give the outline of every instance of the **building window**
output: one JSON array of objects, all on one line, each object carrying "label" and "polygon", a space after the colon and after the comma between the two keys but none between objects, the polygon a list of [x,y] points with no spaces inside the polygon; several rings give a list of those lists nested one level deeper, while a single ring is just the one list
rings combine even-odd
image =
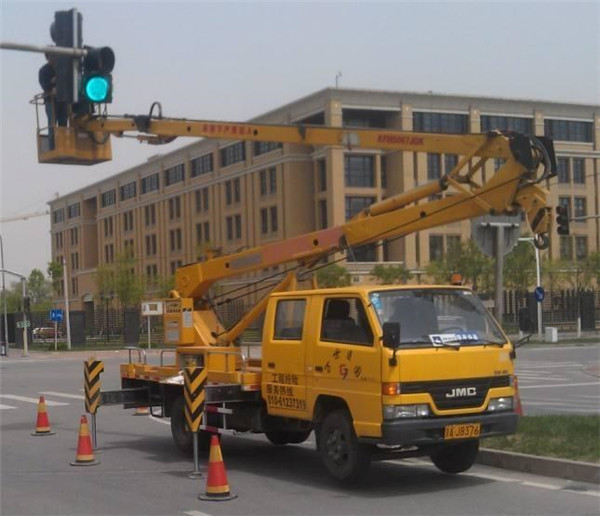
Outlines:
[{"label": "building window", "polygon": [[71,281],[71,290],[72,294],[77,295],[78,295],[78,278],[72,278]]},{"label": "building window", "polygon": [[146,276],[150,278],[156,278],[158,275],[158,268],[156,264],[146,265]]},{"label": "building window", "polygon": [[135,181],[134,181],[120,187],[120,200],[123,201],[136,197],[137,186]]},{"label": "building window", "polygon": [[444,174],[448,174],[457,166],[458,162],[458,155],[452,154],[445,154],[444,157]]},{"label": "building window", "polygon": [[169,220],[173,220],[181,218],[181,197],[174,197],[169,199]]},{"label": "building window", "polygon": [[277,172],[276,167],[270,167],[269,170],[269,190],[270,194],[275,194],[277,190]]},{"label": "building window", "polygon": [[134,246],[134,240],[132,239],[128,239],[124,241],[124,249],[126,256],[130,257],[134,257],[135,253]]},{"label": "building window", "polygon": [[555,140],[593,143],[593,123],[589,122],[566,120],[561,120],[545,119],[545,135]]},{"label": "building window", "polygon": [[71,246],[74,246],[78,244],[78,228],[72,228],[70,231],[70,236]]},{"label": "building window", "polygon": [[180,228],[170,231],[170,249],[172,252],[181,251],[182,247],[182,232]]},{"label": "building window", "polygon": [[558,183],[569,183],[569,162],[568,158],[560,157],[562,158],[557,158],[557,163]]},{"label": "building window", "polygon": [[117,190],[113,189],[108,191],[101,194],[101,207],[108,207],[106,206],[114,205],[116,201],[116,191]]},{"label": "building window", "polygon": [[63,222],[65,213],[63,208],[53,211],[53,221],[55,224]]},{"label": "building window", "polygon": [[441,176],[441,155],[437,154],[427,153],[427,176],[428,180],[438,180]]},{"label": "building window", "polygon": [[79,269],[79,258],[78,253],[72,253],[71,256],[71,270],[74,271]]},{"label": "building window", "polygon": [[228,241],[234,240],[233,239],[233,217],[229,216],[227,217],[226,218],[226,237]]},{"label": "building window", "polygon": [[159,175],[160,174],[156,173],[149,176],[145,177],[141,179],[141,193],[144,194],[150,193],[150,192],[159,190]]},{"label": "building window", "polygon": [[237,178],[233,180],[234,200],[236,204],[241,202],[240,180],[241,179]]},{"label": "building window", "polygon": [[587,202],[586,197],[574,197],[574,216],[577,217],[586,217],[587,215]]},{"label": "building window", "polygon": [[157,238],[156,234],[149,234],[151,235],[146,235],[145,239],[146,249],[146,255],[149,256],[153,256],[157,254]]},{"label": "building window", "polygon": [[349,220],[364,209],[368,207],[375,202],[375,197],[357,197],[347,196],[345,199],[345,214],[346,220]]},{"label": "building window", "polygon": [[235,235],[236,239],[241,239],[242,237],[242,224],[241,215],[237,214],[239,215],[235,215]]},{"label": "building window", "polygon": [[209,196],[208,187],[198,190],[195,191],[196,210],[197,213],[209,211]]},{"label": "building window", "polygon": [[573,241],[571,236],[560,236],[560,258],[564,260],[573,260]]},{"label": "building window", "polygon": [[145,226],[147,227],[152,226],[156,224],[156,208],[154,204],[150,205],[148,205],[144,207],[144,212]]},{"label": "building window", "polygon": [[318,172],[318,176],[319,192],[323,192],[327,190],[327,179],[326,160],[322,159],[317,162]]},{"label": "building window", "polygon": [[267,208],[263,208],[260,210],[261,226],[261,234],[265,235],[269,232],[268,223],[268,212]]},{"label": "building window", "polygon": [[182,261],[180,260],[175,260],[170,262],[170,269],[171,275],[174,275],[176,273],[177,269],[181,267],[182,265]]},{"label": "building window", "polygon": [[494,130],[506,130],[515,131],[527,135],[533,135],[533,120],[530,118],[506,116],[481,115],[481,132],[484,133]]},{"label": "building window", "polygon": [[134,217],[133,210],[131,210],[124,213],[123,214],[123,228],[125,232],[133,231],[134,227]]},{"label": "building window", "polygon": [[183,164],[179,164],[164,171],[165,177],[165,186],[169,186],[184,181],[185,170]]},{"label": "building window", "polygon": [[112,217],[108,217],[104,219],[104,236],[107,237],[111,237],[113,234],[113,219]]},{"label": "building window", "polygon": [[459,134],[468,132],[468,115],[464,114],[440,113],[413,112],[413,127],[415,132],[433,132]]},{"label": "building window", "polygon": [[558,205],[562,207],[566,207],[570,216],[571,216],[572,212],[571,207],[571,198],[569,197],[562,197],[562,196],[558,198]]},{"label": "building window", "polygon": [[581,260],[585,259],[588,255],[588,236],[575,236],[575,251],[577,260]]},{"label": "building window", "polygon": [[327,204],[327,200],[320,200],[319,203],[319,213],[320,229],[324,229],[327,228],[328,224]]},{"label": "building window", "polygon": [[573,162],[573,182],[577,184],[585,184],[585,163],[583,158],[574,158],[572,164]]},{"label": "building window", "polygon": [[281,149],[284,145],[280,142],[254,142],[254,155],[257,156],[277,149]]},{"label": "building window", "polygon": [[106,263],[110,263],[114,262],[114,248],[113,244],[107,244],[109,245],[105,245],[105,261]]},{"label": "building window", "polygon": [[63,248],[63,234],[61,233],[56,233],[55,236],[55,242],[56,250],[59,250]]},{"label": "building window", "polygon": [[454,249],[458,249],[460,246],[461,239],[460,235],[447,235],[446,238],[446,251],[450,251]]},{"label": "building window", "polygon": [[212,172],[213,168],[213,154],[212,153],[196,158],[191,161],[191,177],[195,177]]},{"label": "building window", "polygon": [[364,155],[358,155],[346,154],[344,157],[344,163],[345,183],[346,187],[375,187],[374,156]]},{"label": "building window", "polygon": [[274,206],[270,208],[270,214],[271,232],[273,232],[274,233],[278,231],[278,217],[277,208],[278,207]]},{"label": "building window", "polygon": [[245,160],[245,146],[244,142],[239,142],[224,148],[220,150],[221,162],[221,166],[225,167]]},{"label": "building window", "polygon": [[443,260],[444,253],[443,246],[443,236],[439,235],[429,235],[429,255],[430,261],[439,261]]},{"label": "building window", "polygon": [[209,222],[205,222],[203,223],[196,223],[196,241],[197,245],[204,243],[210,242]]},{"label": "building window", "polygon": [[80,203],[75,203],[73,204],[68,206],[67,209],[67,218],[69,219],[77,217],[81,216],[80,215]]},{"label": "building window", "polygon": [[260,195],[263,196],[263,197],[267,195],[267,170],[261,170],[259,175],[260,185]]}]

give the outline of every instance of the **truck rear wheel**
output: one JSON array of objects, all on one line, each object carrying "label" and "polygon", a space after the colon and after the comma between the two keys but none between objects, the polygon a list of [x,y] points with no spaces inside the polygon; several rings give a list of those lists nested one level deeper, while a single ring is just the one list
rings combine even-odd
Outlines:
[{"label": "truck rear wheel", "polygon": [[469,441],[446,445],[435,452],[431,454],[431,460],[438,469],[446,473],[454,474],[463,472],[469,469],[474,463],[477,457],[479,448],[479,440],[471,440]]},{"label": "truck rear wheel", "polygon": [[319,454],[324,465],[330,474],[337,480],[346,484],[352,484],[361,479],[366,473],[371,460],[371,455],[367,447],[359,443],[353,427],[351,418],[347,410],[336,410],[327,414],[319,426],[317,439]]},{"label": "truck rear wheel", "polygon": [[[174,443],[179,450],[184,453],[190,455],[193,451],[193,433],[188,431],[185,419],[185,399],[181,396],[174,401],[171,411],[171,431]],[[210,441],[211,435],[209,432],[199,431],[198,436],[198,445],[199,451],[208,451],[210,447]]]},{"label": "truck rear wheel", "polygon": [[305,441],[309,436],[312,430],[300,431],[278,431],[266,431],[265,434],[268,440],[273,444],[278,445],[295,444],[299,444]]}]

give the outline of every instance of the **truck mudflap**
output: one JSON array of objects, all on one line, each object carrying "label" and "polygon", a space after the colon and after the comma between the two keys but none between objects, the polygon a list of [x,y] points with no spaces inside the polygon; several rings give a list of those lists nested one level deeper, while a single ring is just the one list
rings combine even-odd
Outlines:
[{"label": "truck mudflap", "polygon": [[386,421],[381,425],[382,431],[381,443],[387,445],[416,446],[438,444],[445,442],[456,442],[444,440],[445,428],[450,425],[457,425],[480,424],[480,431],[479,438],[512,434],[516,432],[519,416],[513,412],[461,417],[442,417],[426,419],[402,420]]}]

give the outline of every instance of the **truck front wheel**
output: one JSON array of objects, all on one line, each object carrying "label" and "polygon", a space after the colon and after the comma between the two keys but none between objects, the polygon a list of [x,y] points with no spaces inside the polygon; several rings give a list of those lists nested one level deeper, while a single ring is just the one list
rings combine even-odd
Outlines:
[{"label": "truck front wheel", "polygon": [[[185,419],[185,399],[181,396],[174,401],[171,411],[171,431],[174,443],[179,450],[187,455],[193,453],[193,433],[188,431]],[[210,447],[210,440],[211,434],[204,431],[199,431],[198,438],[198,445],[199,451],[208,451]]]},{"label": "truck front wheel", "polygon": [[319,426],[317,438],[318,442],[318,449],[322,462],[330,474],[340,482],[348,484],[354,483],[362,478],[366,474],[371,458],[370,452],[366,446],[358,442],[349,413],[345,410],[336,410],[327,414]]},{"label": "truck front wheel", "polygon": [[435,452],[431,454],[431,460],[438,469],[446,473],[454,474],[463,472],[469,469],[474,463],[477,457],[479,448],[479,440],[471,440],[469,441],[446,445]]}]

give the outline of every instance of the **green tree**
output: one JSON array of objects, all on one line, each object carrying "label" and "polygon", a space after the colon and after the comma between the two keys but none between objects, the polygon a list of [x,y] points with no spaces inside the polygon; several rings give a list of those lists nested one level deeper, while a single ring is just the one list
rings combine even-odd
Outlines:
[{"label": "green tree", "polygon": [[122,253],[117,255],[114,263],[100,265],[96,272],[97,296],[102,300],[110,299],[115,295],[124,307],[134,307],[140,304],[145,292],[145,283],[142,278],[135,274],[135,260],[130,253]]},{"label": "green tree", "polygon": [[175,275],[169,276],[160,276],[148,278],[146,282],[145,293],[146,297],[159,298],[164,298],[168,297],[169,291],[175,289]]},{"label": "green tree", "polygon": [[31,305],[36,305],[36,309],[50,300],[50,286],[41,270],[37,269],[33,269],[31,272],[27,281],[27,293],[31,300]]},{"label": "green tree", "polygon": [[401,283],[404,284],[412,277],[412,273],[402,264],[398,265],[390,265],[378,264],[371,270],[370,274],[379,280],[384,285]]},{"label": "green tree", "polygon": [[348,286],[351,284],[351,276],[345,268],[336,264],[330,264],[318,270],[316,274],[317,278],[317,283],[320,288],[328,288]]},{"label": "green tree", "polygon": [[532,245],[528,242],[518,242],[511,252],[505,257],[503,274],[504,276],[504,286],[513,289],[527,290],[534,285],[536,275],[535,266],[535,251]]},{"label": "green tree", "polygon": [[48,262],[47,273],[51,279],[53,292],[56,294],[60,289],[60,286],[63,279],[63,266],[61,262],[55,261]]}]

